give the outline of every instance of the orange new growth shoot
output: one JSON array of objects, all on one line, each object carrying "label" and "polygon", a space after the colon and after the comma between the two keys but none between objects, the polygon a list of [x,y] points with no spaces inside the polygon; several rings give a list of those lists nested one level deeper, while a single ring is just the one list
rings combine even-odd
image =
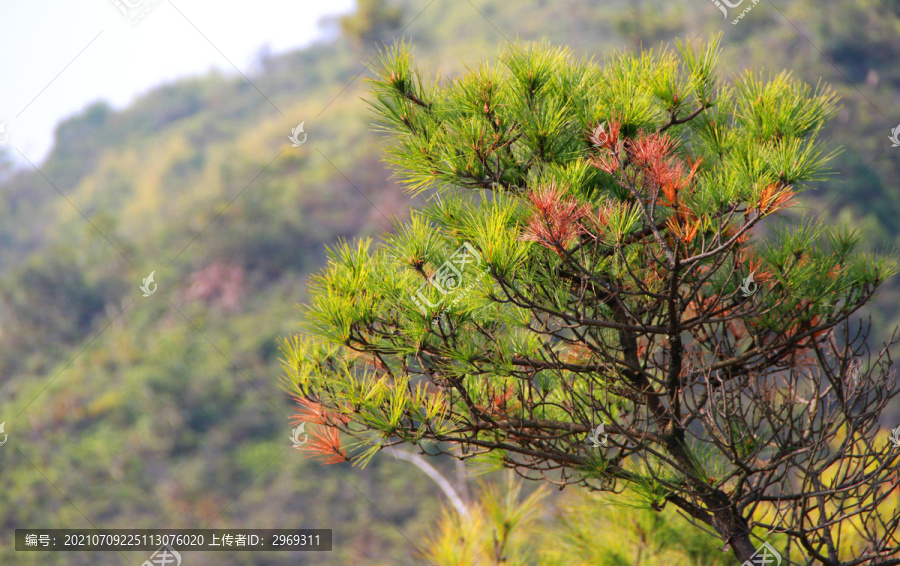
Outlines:
[{"label": "orange new growth shoot", "polygon": [[310,440],[298,449],[308,453],[306,457],[319,459],[325,464],[333,464],[350,461],[345,451],[340,438],[340,433],[335,427],[329,426],[319,426],[309,432]]},{"label": "orange new growth shoot", "polygon": [[349,417],[329,410],[322,404],[294,394],[294,399],[300,407],[291,420],[292,424],[297,424],[302,422],[328,426],[337,423],[345,424],[349,422]]},{"label": "orange new growth shoot", "polygon": [[587,205],[581,205],[571,198],[563,198],[560,190],[552,184],[527,195],[536,210],[528,220],[522,239],[526,241],[533,241],[556,252],[562,257],[560,249],[566,249],[574,238],[585,232],[580,221],[592,212]]},{"label": "orange new growth shoot", "polygon": [[761,191],[757,209],[761,215],[775,212],[793,205],[794,194],[790,187],[780,183],[771,183]]}]

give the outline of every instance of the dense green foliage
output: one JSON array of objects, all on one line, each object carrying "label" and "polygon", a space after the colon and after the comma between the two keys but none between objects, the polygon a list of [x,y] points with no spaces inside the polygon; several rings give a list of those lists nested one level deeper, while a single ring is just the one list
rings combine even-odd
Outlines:
[{"label": "dense green foliage", "polygon": [[[277,339],[293,331],[299,315],[286,305],[305,301],[306,276],[323,265],[322,246],[343,237],[374,236],[391,227],[388,218],[405,216],[409,202],[379,163],[382,153],[361,99],[365,85],[355,78],[376,53],[370,38],[344,38],[264,60],[249,78],[283,112],[285,119],[240,77],[215,73],[155,89],[119,112],[101,101],[59,125],[52,154],[34,170],[11,171],[5,152],[0,162],[0,351],[0,422],[5,421],[9,442],[0,448],[0,474],[8,488],[0,492],[2,564],[122,564],[117,554],[14,555],[9,542],[14,527],[167,526],[203,527],[225,509],[212,525],[334,527],[338,542],[332,555],[297,557],[309,563],[407,563],[437,512],[436,489],[406,464],[379,456],[365,471],[342,465],[324,469],[288,448],[290,405],[271,378],[279,373]],[[841,218],[862,229],[868,246],[877,247],[897,241],[900,165],[886,137],[896,121],[890,113],[900,89],[900,13],[889,0],[792,0],[777,7],[761,2],[738,26],[729,25],[710,2],[549,2],[545,0],[453,2],[405,1],[385,4],[388,18],[360,23],[386,41],[396,28],[389,9],[398,5],[421,65],[451,75],[508,39],[548,40],[587,55],[724,29],[726,74],[748,66],[778,73],[786,67],[813,86],[822,78],[836,89],[845,107],[823,133],[845,149],[836,161],[839,182],[802,194],[801,203],[826,218]],[[283,564],[283,555],[191,555],[191,564]],[[868,310],[882,328],[897,320],[896,293],[883,298],[883,308]],[[286,148],[289,130],[305,119],[309,140],[302,148]],[[154,269],[160,290],[143,299],[137,285]],[[242,279],[236,304],[227,290]]]}]

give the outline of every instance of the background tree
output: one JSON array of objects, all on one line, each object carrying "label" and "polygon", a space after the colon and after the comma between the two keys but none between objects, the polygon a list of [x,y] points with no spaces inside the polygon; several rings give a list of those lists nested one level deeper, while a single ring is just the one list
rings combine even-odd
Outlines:
[{"label": "background tree", "polygon": [[522,494],[523,485],[510,474],[502,484],[482,483],[466,514],[446,507],[425,545],[422,553],[429,563],[439,566],[474,566],[504,564],[535,564],[539,559],[546,532],[540,519],[542,511],[540,504],[547,494],[546,486],[542,486],[527,495]]},{"label": "background tree", "polygon": [[357,43],[368,45],[379,42],[389,41],[393,35],[399,29],[402,22],[403,8],[392,4],[386,0],[357,0],[357,10],[351,14],[343,16],[339,19],[339,24],[343,34]]},{"label": "background tree", "polygon": [[[376,248],[367,240],[333,249],[328,267],[312,281],[306,337],[294,337],[285,348],[288,381],[302,407],[296,418],[313,424],[314,440],[305,447],[329,462],[353,460],[363,465],[383,447],[402,442],[433,444],[436,451],[480,459],[532,479],[618,493],[627,488],[653,510],[675,507],[699,527],[716,532],[743,562],[756,552],[752,530],[784,533],[786,564],[799,556],[829,565],[896,564],[898,515],[892,508],[898,454],[878,434],[878,416],[898,391],[887,349],[868,351],[865,327],[853,332],[849,319],[897,269],[894,261],[855,253],[857,234],[811,221],[789,228],[762,221],[791,205],[793,196],[824,176],[829,158],[817,134],[838,107],[830,88],[809,88],[786,73],[766,78],[750,72],[727,84],[717,78],[718,37],[704,45],[609,57],[603,67],[550,45],[513,45],[499,57],[449,82],[425,81],[402,44],[382,54],[370,102],[389,138],[388,158],[413,193],[439,187],[440,196]],[[590,434],[603,422],[608,438]],[[765,227],[767,238],[750,239]]]},{"label": "background tree", "polygon": [[546,484],[525,497],[521,480],[514,480],[510,470],[505,482],[498,484],[482,484],[468,514],[463,515],[446,506],[424,549],[425,559],[438,566],[475,566],[503,564],[539,564],[543,566],[645,566],[658,565],[701,566],[733,566],[733,555],[723,551],[721,542],[713,535],[688,527],[672,508],[658,513],[622,498],[605,494],[569,491],[551,505],[546,499]]}]

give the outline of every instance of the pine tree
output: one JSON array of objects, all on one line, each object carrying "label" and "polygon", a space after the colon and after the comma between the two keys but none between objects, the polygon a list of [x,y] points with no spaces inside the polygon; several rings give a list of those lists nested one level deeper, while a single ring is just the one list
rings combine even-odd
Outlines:
[{"label": "pine tree", "polygon": [[616,493],[628,488],[654,510],[675,508],[700,528],[717,533],[741,562],[750,559],[767,533],[783,532],[785,562],[817,560],[826,565],[897,564],[899,515],[893,506],[899,453],[879,433],[878,418],[898,391],[887,347],[871,353],[865,328],[850,319],[897,270],[894,260],[860,253],[856,232],[781,215],[811,183],[826,180],[832,156],[818,133],[840,106],[833,90],[804,85],[785,72],[771,77],[749,72],[728,82],[718,77],[719,37],[704,43],[608,57],[602,65],[546,44],[512,44],[500,56],[449,81],[423,79],[404,44],[389,48],[379,60],[369,102],[387,138],[386,157],[413,194],[432,190],[432,200],[375,247],[369,239],[330,250],[329,264],[312,282],[305,330],[285,346],[286,382],[303,405],[299,418],[320,431],[310,449],[330,463],[351,460],[363,465],[382,448],[404,442],[516,472],[529,479]]}]

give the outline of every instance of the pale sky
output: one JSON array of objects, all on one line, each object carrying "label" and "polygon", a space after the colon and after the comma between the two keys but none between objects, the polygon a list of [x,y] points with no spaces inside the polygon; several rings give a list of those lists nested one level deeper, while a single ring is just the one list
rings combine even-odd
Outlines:
[{"label": "pale sky", "polygon": [[323,16],[349,12],[355,4],[354,0],[309,1],[305,0],[254,0],[247,2],[204,0],[44,0],[35,3],[21,0],[0,0],[0,124],[5,123],[5,134],[0,131],[0,151],[7,151],[17,163],[23,163],[16,149],[38,164],[52,147],[54,126],[62,119],[80,111],[92,102],[103,100],[120,109],[146,90],[179,77],[202,74],[213,68],[236,75],[233,64],[247,75],[260,48],[267,44],[274,53],[295,49],[325,37],[318,23]]}]

